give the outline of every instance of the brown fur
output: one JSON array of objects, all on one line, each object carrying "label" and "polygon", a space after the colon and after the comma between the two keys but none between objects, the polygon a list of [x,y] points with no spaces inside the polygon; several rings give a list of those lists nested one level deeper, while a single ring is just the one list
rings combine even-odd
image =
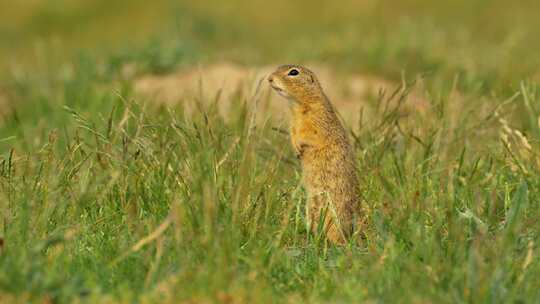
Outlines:
[{"label": "brown fur", "polygon": [[[325,220],[323,229],[326,233],[327,238],[334,243],[344,243],[353,231],[353,223],[359,211],[359,191],[356,167],[353,152],[345,130],[334,108],[324,93],[314,73],[304,67],[295,65],[285,65],[280,67],[268,77],[270,84],[278,93],[290,101],[292,110],[291,137],[292,145],[301,161],[303,173],[303,184],[308,194],[307,208],[313,231],[319,231],[318,223],[323,216]],[[296,75],[288,75],[293,68],[300,72]]]}]

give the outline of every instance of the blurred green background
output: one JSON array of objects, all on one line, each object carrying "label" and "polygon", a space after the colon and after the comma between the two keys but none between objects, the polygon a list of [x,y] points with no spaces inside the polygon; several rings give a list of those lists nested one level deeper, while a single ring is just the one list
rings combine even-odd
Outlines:
[{"label": "blurred green background", "polygon": [[492,90],[494,84],[511,85],[516,83],[515,79],[538,78],[540,22],[538,15],[540,4],[532,0],[511,1],[463,0],[438,2],[414,0],[396,1],[380,0],[340,1],[336,3],[325,1],[247,1],[233,0],[225,2],[203,1],[80,1],[44,1],[30,0],[13,2],[3,1],[0,8],[0,66],[4,74],[23,66],[47,68],[54,67],[83,52],[95,55],[117,53],[129,56],[142,52],[152,52],[152,44],[160,43],[160,48],[154,56],[161,56],[152,68],[159,70],[167,69],[185,59],[174,55],[180,47],[192,59],[209,61],[232,60],[246,64],[276,62],[305,61],[321,61],[334,64],[338,68],[372,72],[398,78],[404,69],[409,73],[442,73],[450,78],[461,73],[467,81],[481,81]]},{"label": "blurred green background", "polygon": [[[190,1],[96,0],[0,1],[0,303],[266,303],[400,303],[539,303],[540,185],[540,90],[540,1],[485,0],[420,1],[360,0],[320,1],[312,0]],[[179,98],[167,106],[137,96],[135,89],[141,78],[172,75],[172,89],[183,79],[174,72],[199,70],[194,77],[204,77],[204,66],[226,62],[234,67],[257,67],[297,62],[331,69],[337,77],[324,85],[339,88],[342,80],[374,78],[398,88],[393,94],[373,94],[361,101],[360,124],[350,127],[358,164],[366,222],[360,242],[343,247],[329,247],[306,229],[304,193],[300,186],[300,166],[290,147],[284,126],[270,121],[256,122],[252,94],[240,86],[227,96],[215,92]],[[232,105],[226,118],[218,112],[219,103]],[[165,227],[155,238],[136,247],[159,227]],[[404,110],[399,106],[419,99],[422,105]]]}]

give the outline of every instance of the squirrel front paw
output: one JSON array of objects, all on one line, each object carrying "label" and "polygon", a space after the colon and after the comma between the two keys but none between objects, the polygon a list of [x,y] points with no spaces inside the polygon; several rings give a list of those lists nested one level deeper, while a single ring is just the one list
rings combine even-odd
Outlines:
[{"label": "squirrel front paw", "polygon": [[304,154],[304,153],[309,146],[308,144],[301,144],[295,147],[296,153],[296,157],[301,160]]}]

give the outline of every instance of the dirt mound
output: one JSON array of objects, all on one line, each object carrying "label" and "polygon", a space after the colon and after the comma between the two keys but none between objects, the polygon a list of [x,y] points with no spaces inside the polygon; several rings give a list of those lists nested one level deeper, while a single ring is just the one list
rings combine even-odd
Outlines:
[{"label": "dirt mound", "polygon": [[[209,102],[218,99],[218,105],[220,113],[226,116],[233,100],[245,96],[253,96],[256,87],[261,82],[259,94],[263,95],[260,116],[278,118],[284,116],[286,104],[279,96],[270,92],[269,86],[263,81],[270,72],[274,70],[277,65],[248,68],[243,66],[230,63],[219,63],[201,67],[190,68],[165,75],[146,75],[135,80],[134,85],[136,94],[144,99],[167,104],[173,104],[179,102]],[[317,74],[327,94],[348,124],[355,124],[358,120],[361,109],[378,102],[377,96],[381,90],[389,94],[399,88],[399,84],[378,77],[355,74],[345,74],[339,73],[327,66],[319,64],[308,64],[307,66]],[[412,94],[407,98],[406,105],[407,110],[423,111],[427,106],[427,102],[416,94]],[[250,92],[242,95],[241,92]]]}]

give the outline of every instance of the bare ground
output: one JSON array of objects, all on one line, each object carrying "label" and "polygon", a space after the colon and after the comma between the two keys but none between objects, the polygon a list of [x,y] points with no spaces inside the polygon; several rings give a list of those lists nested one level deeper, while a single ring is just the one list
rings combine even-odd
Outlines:
[{"label": "bare ground", "polygon": [[[146,75],[135,79],[134,86],[136,95],[145,100],[171,105],[182,101],[192,109],[194,103],[200,102],[217,101],[220,113],[226,117],[229,109],[235,99],[242,98],[250,102],[256,100],[255,96],[261,97],[257,113],[260,120],[269,118],[279,120],[288,113],[286,102],[271,91],[265,80],[266,76],[278,65],[255,67],[250,68],[227,62],[206,65],[177,71],[166,75]],[[320,64],[308,64],[307,66],[317,74],[325,91],[348,125],[357,125],[362,110],[366,115],[366,109],[377,107],[376,103],[380,102],[379,94],[383,93],[388,95],[400,89],[400,84],[378,77],[368,75],[339,73],[326,65]],[[403,108],[404,111],[423,112],[430,106],[417,88],[407,95]]]}]

